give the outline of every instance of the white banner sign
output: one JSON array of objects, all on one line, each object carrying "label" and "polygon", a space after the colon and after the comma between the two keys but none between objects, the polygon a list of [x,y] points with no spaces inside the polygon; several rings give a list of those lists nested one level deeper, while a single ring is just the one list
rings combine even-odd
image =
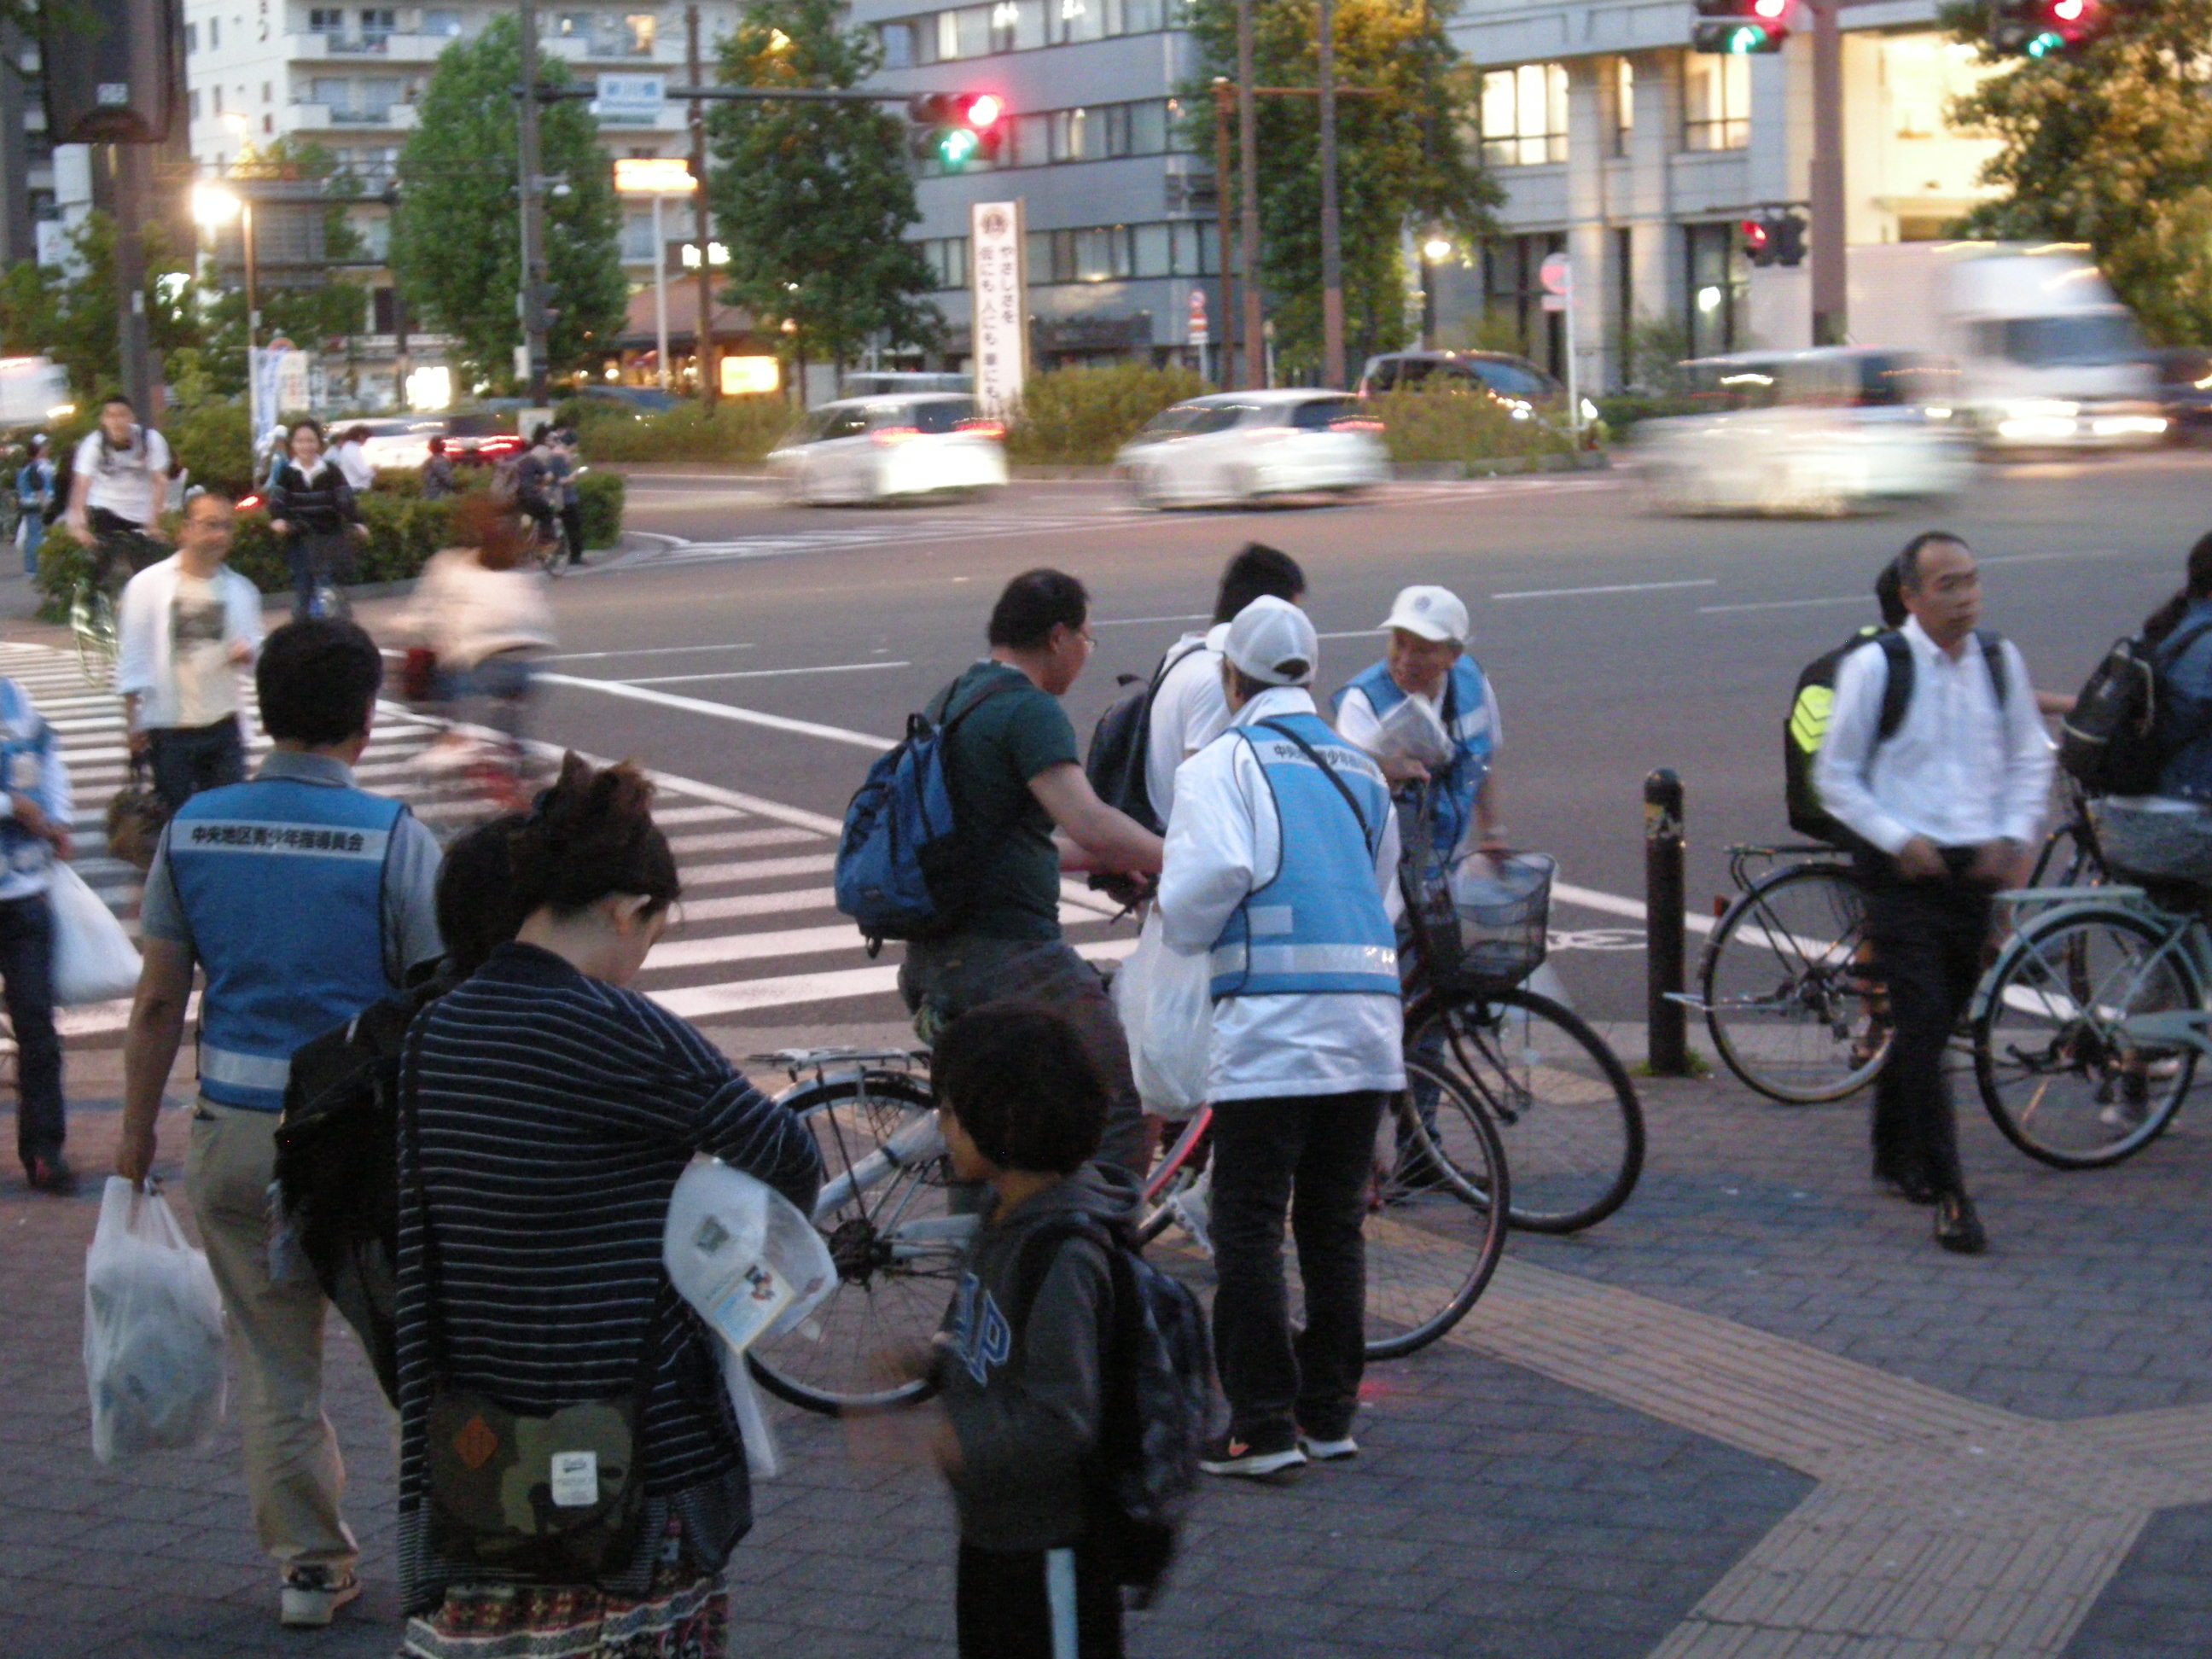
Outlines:
[{"label": "white banner sign", "polygon": [[975,392],[983,413],[1005,420],[1018,402],[1026,374],[1028,342],[1023,204],[1019,201],[974,204],[971,210],[971,280],[974,307],[973,374]]}]

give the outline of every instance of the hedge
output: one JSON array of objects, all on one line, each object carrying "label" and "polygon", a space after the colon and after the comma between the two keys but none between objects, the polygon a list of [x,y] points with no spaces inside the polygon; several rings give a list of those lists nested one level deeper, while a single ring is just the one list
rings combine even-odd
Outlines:
[{"label": "hedge", "polygon": [[556,413],[575,429],[586,462],[716,461],[757,464],[781,442],[796,423],[792,406],[779,395],[723,398],[711,413],[695,402],[655,415],[636,416],[602,401],[575,399],[559,406]]},{"label": "hedge", "polygon": [[[428,501],[414,494],[380,489],[362,495],[358,501],[369,540],[356,554],[356,580],[364,585],[410,580],[434,553],[449,544],[450,518],[455,498]],[[289,592],[292,584],[283,548],[269,527],[268,514],[258,508],[240,514],[229,562],[264,593]],[[86,550],[58,526],[41,544],[37,585],[43,597],[39,617],[48,622],[66,621],[70,594],[87,574],[89,561]],[[586,544],[588,549],[611,548],[620,540],[626,486],[620,476],[587,471],[578,481]]]},{"label": "hedge", "polygon": [[1101,465],[1110,462],[1117,450],[1157,415],[1174,404],[1217,390],[1193,370],[1130,364],[1066,369],[1035,376],[1025,383],[1018,411],[1007,428],[1008,459],[1018,463],[1054,465]]},{"label": "hedge", "polygon": [[1362,410],[1384,423],[1384,441],[1393,463],[1402,465],[1459,464],[1480,471],[1502,460],[1528,465],[1546,456],[1571,456],[1576,447],[1571,433],[1536,416],[1518,419],[1498,400],[1455,390],[1389,392],[1368,398]]}]

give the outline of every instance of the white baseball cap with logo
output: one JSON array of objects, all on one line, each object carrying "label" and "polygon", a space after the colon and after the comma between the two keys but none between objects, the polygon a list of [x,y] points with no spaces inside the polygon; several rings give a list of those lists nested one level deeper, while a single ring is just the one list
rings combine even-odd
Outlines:
[{"label": "white baseball cap with logo", "polygon": [[1386,629],[1403,629],[1426,640],[1464,644],[1469,636],[1469,617],[1466,605],[1449,590],[1438,586],[1414,586],[1405,588],[1397,595],[1390,613],[1381,626]]},{"label": "white baseball cap with logo", "polygon": [[1318,641],[1311,622],[1299,607],[1274,595],[1255,599],[1232,620],[1224,647],[1224,656],[1249,678],[1269,685],[1304,685],[1311,683],[1317,669]]}]

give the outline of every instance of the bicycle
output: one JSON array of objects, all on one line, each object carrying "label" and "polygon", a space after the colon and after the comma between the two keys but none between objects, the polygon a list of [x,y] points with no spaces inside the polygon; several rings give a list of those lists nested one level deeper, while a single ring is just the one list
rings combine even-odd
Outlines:
[{"label": "bicycle", "polygon": [[[1372,1360],[1401,1358],[1432,1343],[1456,1325],[1486,1287],[1503,1254],[1511,1204],[1506,1153],[1495,1127],[1469,1093],[1441,1073],[1409,1060],[1407,1087],[1395,1095],[1379,1125],[1370,1164],[1364,1237],[1367,1289],[1365,1353]],[[1206,1216],[1212,1109],[1201,1106],[1160,1155],[1144,1184],[1137,1237],[1148,1245],[1178,1226],[1188,1242],[1176,1254],[1211,1257]],[[1304,1299],[1294,1251],[1286,1255],[1286,1291],[1294,1310]]]},{"label": "bicycle", "polygon": [[2177,883],[2031,891],[2008,896],[2011,902],[2040,907],[2021,923],[1977,993],[1969,1021],[1977,1081],[1985,1107],[2004,1136],[2025,1154],[2057,1169],[2107,1167],[2132,1156],[2165,1132],[2192,1085],[2199,1058],[2212,1054],[2212,1012],[2207,1012],[2208,988],[2212,988],[2212,938],[2192,892]]},{"label": "bicycle", "polygon": [[69,619],[81,677],[91,686],[103,690],[112,687],[118,647],[116,602],[131,576],[166,554],[166,549],[142,529],[103,511],[96,514],[88,552],[88,571],[70,590]]},{"label": "bicycle", "polygon": [[1424,799],[1404,839],[1401,874],[1410,941],[1406,1042],[1407,1059],[1444,1076],[1474,1101],[1497,1128],[1512,1176],[1509,1221],[1524,1231],[1551,1234],[1577,1232],[1605,1219],[1626,1203],[1640,1176],[1645,1139],[1640,1105],[1627,1073],[1604,1040],[1569,1008],[1524,984],[1546,957],[1553,860],[1540,855],[1476,854],[1449,870],[1425,852],[1434,846]]}]

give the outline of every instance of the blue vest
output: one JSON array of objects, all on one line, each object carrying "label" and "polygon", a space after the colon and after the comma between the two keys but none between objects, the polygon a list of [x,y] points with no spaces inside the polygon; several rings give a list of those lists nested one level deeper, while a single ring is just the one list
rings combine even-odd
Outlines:
[{"label": "blue vest", "polygon": [[1316,714],[1272,716],[1267,723],[1294,729],[1322,756],[1358,804],[1361,823],[1357,826],[1341,793],[1295,743],[1260,724],[1237,729],[1235,739],[1250,742],[1270,789],[1281,831],[1280,867],[1273,878],[1249,896],[1231,916],[1212,949],[1210,992],[1213,998],[1283,994],[1346,994],[1400,995],[1395,933],[1376,884],[1374,862],[1391,806],[1387,788],[1371,760],[1339,738]]},{"label": "blue vest", "polygon": [[[1474,817],[1475,799],[1490,769],[1496,730],[1485,678],[1478,664],[1463,652],[1449,672],[1442,712],[1443,725],[1456,748],[1453,761],[1443,774],[1433,777],[1432,823],[1434,844],[1439,856],[1448,860],[1458,847]],[[1365,695],[1378,718],[1385,716],[1408,696],[1390,676],[1387,663],[1377,663],[1354,678],[1333,698],[1332,708],[1340,711],[1346,694],[1356,688]]]},{"label": "blue vest", "polygon": [[[55,735],[15,680],[0,678],[0,791],[24,794],[43,808],[51,799],[49,770],[54,761]],[[52,867],[52,846],[45,838],[30,834],[13,816],[0,819],[0,888],[20,878],[43,877]]]},{"label": "blue vest", "polygon": [[207,981],[199,1017],[201,1092],[220,1104],[266,1111],[280,1110],[294,1052],[392,993],[385,962],[383,894],[387,849],[405,805],[360,790],[290,779],[264,779],[198,793],[176,812],[168,833],[168,866]]}]

